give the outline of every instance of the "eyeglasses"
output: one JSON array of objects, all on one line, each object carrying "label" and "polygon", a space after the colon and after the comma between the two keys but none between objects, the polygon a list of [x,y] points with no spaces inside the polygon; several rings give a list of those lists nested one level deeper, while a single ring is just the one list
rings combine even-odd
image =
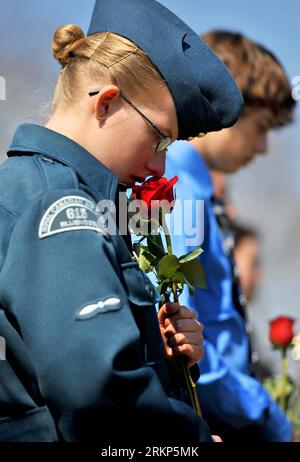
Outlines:
[{"label": "eyeglasses", "polygon": [[[161,140],[157,145],[155,149],[155,153],[160,153],[166,150],[172,142],[172,141],[171,137],[165,135],[151,120],[147,117],[129,100],[123,95],[125,94],[120,93],[120,96],[139,113],[143,118],[159,135],[162,139]],[[95,90],[97,91],[89,92],[89,96],[94,96],[98,94],[102,90]]]}]

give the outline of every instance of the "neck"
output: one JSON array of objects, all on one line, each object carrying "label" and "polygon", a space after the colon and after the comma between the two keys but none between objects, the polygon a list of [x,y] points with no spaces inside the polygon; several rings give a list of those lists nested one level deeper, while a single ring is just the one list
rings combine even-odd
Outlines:
[{"label": "neck", "polygon": [[86,130],[82,130],[84,125],[82,121],[79,117],[75,117],[74,115],[67,112],[61,112],[57,111],[49,120],[46,127],[71,139],[86,149],[93,154],[87,145],[85,138]]},{"label": "neck", "polygon": [[114,143],[109,134],[105,135],[99,128],[99,121],[94,117],[89,118],[83,113],[56,111],[45,126],[50,129],[69,138],[81,146],[115,174],[117,176],[112,164],[112,157],[108,154],[112,151],[110,143]]},{"label": "neck", "polygon": [[[99,130],[98,125],[94,125],[96,119],[88,121],[84,114],[73,113],[69,112],[56,111],[49,120],[46,127],[71,139],[81,146],[97,159],[109,168],[111,167],[103,156],[103,152],[99,148],[95,142],[100,143]],[[102,140],[101,145],[103,150],[105,145],[105,140]]]},{"label": "neck", "polygon": [[211,167],[210,162],[211,164],[211,159],[209,145],[208,138],[207,140],[205,136],[204,138],[195,138],[195,139],[191,141],[191,143],[196,150],[205,160],[209,167]]}]

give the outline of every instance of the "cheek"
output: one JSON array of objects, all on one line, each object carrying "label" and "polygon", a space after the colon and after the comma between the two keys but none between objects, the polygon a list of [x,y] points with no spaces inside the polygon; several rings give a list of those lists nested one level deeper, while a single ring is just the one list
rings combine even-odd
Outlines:
[{"label": "cheek", "polygon": [[138,159],[138,161],[144,162],[149,158],[150,158],[153,153],[153,152],[155,145],[155,141],[153,138],[153,136],[149,136],[149,134],[148,129],[147,131],[143,133],[142,131],[136,136],[134,141],[133,143],[133,138],[129,144],[131,147],[133,153],[134,151]]},{"label": "cheek", "polygon": [[123,131],[122,136],[121,144],[128,150],[134,152],[141,150],[149,149],[154,143],[152,130],[141,117],[142,116],[137,115],[137,118],[132,120],[125,126]]},{"label": "cheek", "polygon": [[149,144],[143,143],[138,144],[140,145],[135,146],[131,146],[126,159],[125,158],[124,162],[127,166],[128,171],[133,175],[139,176],[147,174],[151,166],[151,160],[153,156],[153,149],[149,149]]},{"label": "cheek", "polygon": [[227,163],[235,162],[239,158],[240,158],[245,149],[245,138],[240,130],[230,129],[224,133],[223,137],[219,137],[219,142],[218,151],[223,154],[223,161]]},{"label": "cheek", "polygon": [[249,157],[255,149],[256,144],[258,139],[258,135],[252,126],[250,127],[247,125],[240,123],[240,124],[227,131],[229,135],[227,140],[228,142],[228,148],[230,149],[231,144],[231,150],[238,154],[242,157]]},{"label": "cheek", "polygon": [[138,135],[134,137],[126,137],[121,145],[118,150],[121,158],[126,162],[126,158],[130,163],[134,161],[138,163],[142,162],[144,158],[150,156],[151,150],[149,146],[149,142],[143,137]]},{"label": "cheek", "polygon": [[248,153],[251,148],[251,143],[250,145],[249,139],[246,135],[242,133],[238,133],[236,137],[232,140],[232,148],[235,152],[237,155],[242,156],[247,153]]}]

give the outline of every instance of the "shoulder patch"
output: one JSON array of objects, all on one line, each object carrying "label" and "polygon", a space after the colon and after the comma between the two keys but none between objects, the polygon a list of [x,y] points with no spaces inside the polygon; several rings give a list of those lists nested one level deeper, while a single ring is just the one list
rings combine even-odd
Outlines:
[{"label": "shoulder patch", "polygon": [[106,232],[103,225],[101,227],[101,215],[97,214],[95,204],[91,201],[81,196],[65,196],[53,203],[47,210],[43,216],[39,228],[39,238],[42,239],[52,235],[69,231],[80,230],[93,230],[105,236]]}]

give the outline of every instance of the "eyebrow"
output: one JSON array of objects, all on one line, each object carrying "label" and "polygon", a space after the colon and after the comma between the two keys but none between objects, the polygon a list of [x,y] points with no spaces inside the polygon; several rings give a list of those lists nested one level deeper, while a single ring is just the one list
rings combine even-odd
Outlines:
[{"label": "eyebrow", "polygon": [[161,128],[159,129],[173,140],[174,139],[172,135],[172,132],[170,128],[162,128],[162,127],[158,125],[158,128]]},{"label": "eyebrow", "polygon": [[171,139],[173,139],[173,137],[171,129],[167,128],[166,131],[167,135],[170,136]]}]

